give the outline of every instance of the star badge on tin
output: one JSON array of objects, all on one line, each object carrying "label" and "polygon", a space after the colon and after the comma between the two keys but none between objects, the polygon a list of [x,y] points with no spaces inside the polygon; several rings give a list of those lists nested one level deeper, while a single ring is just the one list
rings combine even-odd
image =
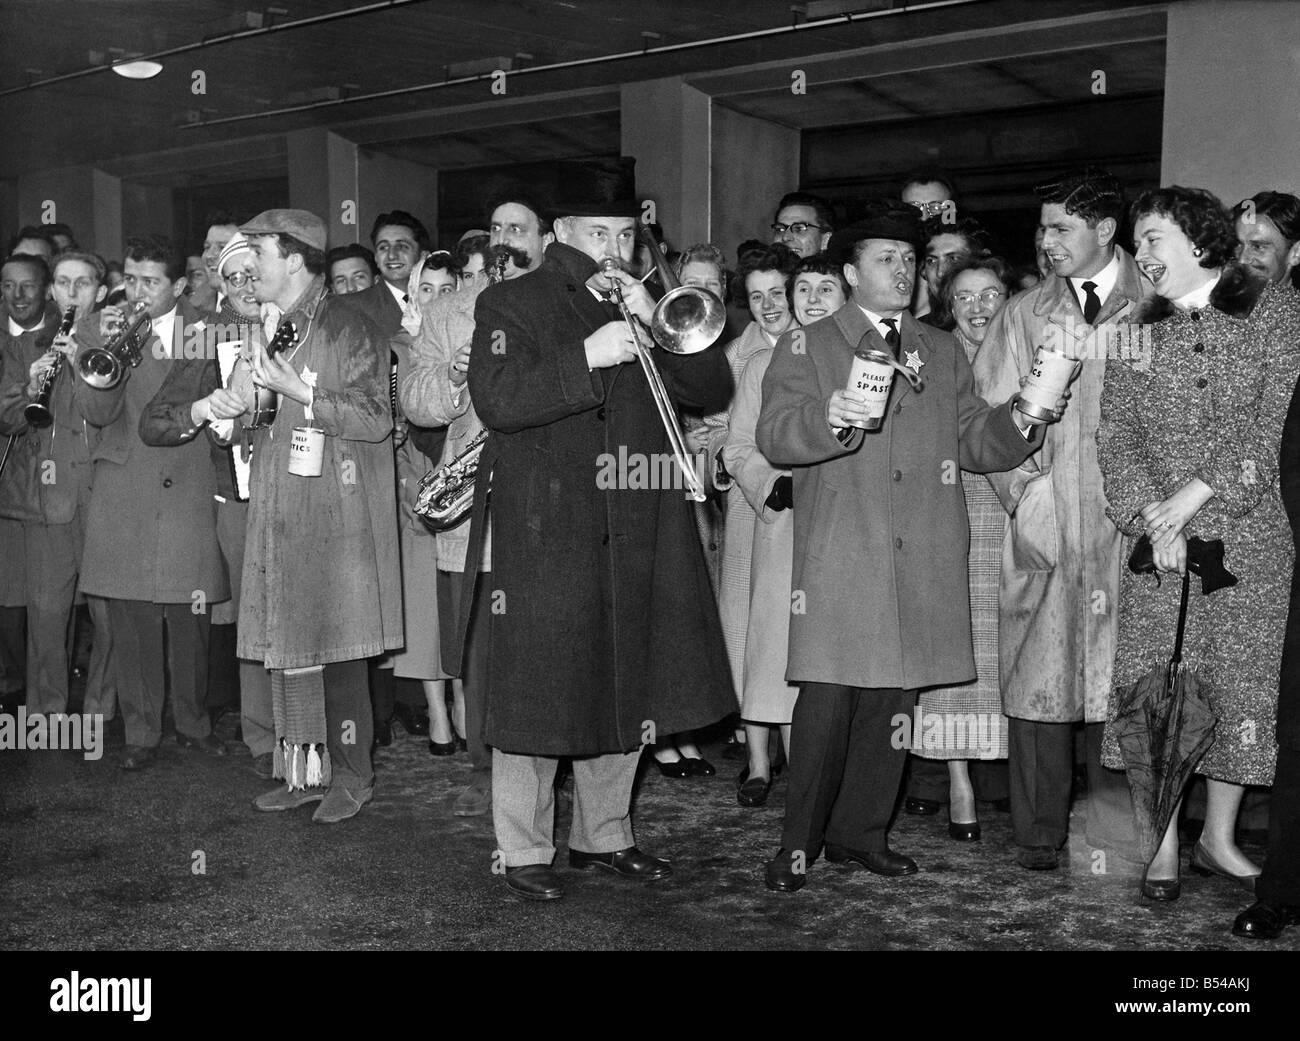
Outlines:
[{"label": "star badge on tin", "polygon": [[913,371],[918,375],[925,362],[920,359],[918,351],[905,351],[905,366]]}]

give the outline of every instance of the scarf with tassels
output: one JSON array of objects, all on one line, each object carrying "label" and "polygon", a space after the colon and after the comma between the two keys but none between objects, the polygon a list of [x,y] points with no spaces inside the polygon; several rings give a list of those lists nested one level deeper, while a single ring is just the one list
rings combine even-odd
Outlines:
[{"label": "scarf with tassels", "polygon": [[285,670],[271,670],[272,704],[276,741],[273,756],[273,777],[284,780],[289,790],[301,790],[308,787],[328,787],[331,779],[331,766],[327,746],[327,730],[323,676],[323,666]]}]

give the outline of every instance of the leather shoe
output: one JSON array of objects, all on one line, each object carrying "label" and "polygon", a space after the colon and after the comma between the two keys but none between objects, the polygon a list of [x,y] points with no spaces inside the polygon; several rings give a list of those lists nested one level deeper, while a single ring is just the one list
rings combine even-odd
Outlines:
[{"label": "leather shoe", "polygon": [[948,832],[950,838],[957,841],[970,842],[981,841],[981,825],[977,822],[957,822],[949,821]]},{"label": "leather shoe", "polygon": [[554,870],[548,865],[537,864],[514,867],[507,867],[504,872],[507,889],[526,900],[540,901],[558,899],[564,895],[560,879]]},{"label": "leather shoe", "polygon": [[364,788],[352,789],[333,784],[326,792],[320,806],[315,811],[312,818],[314,822],[328,824],[337,823],[355,816],[373,797],[373,785]]},{"label": "leather shoe", "polygon": [[714,776],[716,773],[716,769],[707,759],[701,758],[686,758],[682,761],[688,765],[691,776],[703,777]]},{"label": "leather shoe", "polygon": [[477,784],[471,784],[465,788],[457,798],[453,806],[453,816],[468,817],[484,815],[491,809],[491,791]]},{"label": "leather shoe", "polygon": [[392,745],[392,720],[380,721],[376,720],[374,723],[373,738],[373,746],[378,746],[387,747]]},{"label": "leather shoe", "polygon": [[995,811],[1001,813],[1010,813],[1011,809],[1011,801],[1009,797],[1005,797],[994,800],[992,800],[990,804]]},{"label": "leather shoe", "polygon": [[177,744],[185,750],[201,751],[213,756],[225,756],[227,752],[224,743],[215,734],[209,733],[205,738],[195,738],[191,736],[177,733],[176,738]]},{"label": "leather shoe", "polygon": [[1234,873],[1224,867],[1197,841],[1193,847],[1189,864],[1190,869],[1195,873],[1202,876],[1218,875],[1231,879],[1251,892],[1255,891],[1256,874],[1243,875]]},{"label": "leather shoe", "polygon": [[394,705],[393,714],[409,736],[423,736],[429,734],[429,721],[426,714],[398,700]]},{"label": "leather shoe", "polygon": [[1236,917],[1232,931],[1233,935],[1244,938],[1270,940],[1278,938],[1285,929],[1300,920],[1300,907],[1292,905],[1281,905],[1262,900],[1257,902]]},{"label": "leather shoe", "polygon": [[684,759],[668,762],[655,760],[659,772],[666,777],[678,779],[685,779],[693,774],[688,760]]},{"label": "leather shoe", "polygon": [[616,852],[608,853],[591,853],[569,849],[569,867],[579,870],[599,868],[611,871],[624,877],[647,881],[659,880],[673,874],[670,862],[650,856],[634,846]]},{"label": "leather shoe", "polygon": [[455,754],[457,750],[457,743],[455,739],[447,743],[436,742],[431,739],[428,743],[428,748],[430,755],[437,757],[447,757]]},{"label": "leather shoe", "polygon": [[1018,865],[1026,870],[1037,871],[1056,870],[1059,866],[1059,858],[1056,849],[1050,846],[1030,846],[1017,848],[1015,860]]},{"label": "leather shoe", "polygon": [[910,858],[887,849],[880,851],[859,851],[829,843],[825,845],[824,856],[829,863],[855,863],[867,868],[870,872],[888,877],[899,877],[917,873],[919,869],[916,863]]},{"label": "leather shoe", "polygon": [[254,757],[252,761],[252,770],[258,777],[265,780],[273,780],[274,758],[273,753],[267,752]]},{"label": "leather shoe", "polygon": [[795,871],[794,866],[794,856],[788,849],[780,848],[773,859],[765,865],[765,885],[771,890],[781,892],[796,892],[806,884],[806,870]]},{"label": "leather shoe", "polygon": [[1161,902],[1171,902],[1177,900],[1181,893],[1181,879],[1148,879],[1147,874],[1148,867],[1143,873],[1141,884],[1141,895],[1149,900]]},{"label": "leather shoe", "polygon": [[942,806],[938,800],[925,799],[911,796],[906,796],[904,803],[904,809],[906,813],[913,815],[928,816],[937,814]]},{"label": "leather shoe", "polygon": [[748,777],[737,791],[737,804],[746,807],[761,807],[766,803],[772,784],[771,779],[760,777]]},{"label": "leather shoe", "polygon": [[153,762],[156,757],[155,749],[146,747],[128,745],[119,764],[123,770],[134,771],[142,769]]},{"label": "leather shoe", "polygon": [[284,784],[256,798],[253,802],[255,808],[260,811],[271,812],[291,810],[313,802],[322,801],[326,793],[319,787],[289,790]]}]

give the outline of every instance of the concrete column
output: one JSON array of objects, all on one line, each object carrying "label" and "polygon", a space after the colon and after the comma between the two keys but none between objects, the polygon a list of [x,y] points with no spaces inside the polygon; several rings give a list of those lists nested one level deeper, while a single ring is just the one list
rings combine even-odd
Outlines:
[{"label": "concrete column", "polygon": [[800,134],[798,130],[714,105],[712,124],[712,167],[713,171],[711,241],[724,250],[730,264],[735,264],[735,251],[740,242],[752,238],[771,241],[770,227],[777,203],[783,194],[798,188],[800,168]]},{"label": "concrete column", "polygon": [[655,214],[671,246],[678,248],[708,240],[711,221],[711,146],[712,100],[707,94],[685,84],[680,77],[662,79],[621,85],[621,155],[635,157],[638,197],[655,203]]},{"label": "concrete column", "polygon": [[1280,0],[1189,0],[1168,6],[1168,18],[1161,183],[1207,188],[1229,205],[1264,188],[1300,194],[1300,135],[1296,135],[1296,114],[1300,109],[1300,5]]},{"label": "concrete column", "polygon": [[[72,228],[80,245],[111,259],[120,255],[122,238],[122,184],[119,179],[89,166],[75,166],[22,175],[17,180],[18,225],[63,222]],[[148,230],[170,234],[171,227],[169,222],[151,226]]]},{"label": "concrete column", "polygon": [[357,242],[368,245],[371,225],[379,213],[400,208],[416,215],[434,235],[436,231],[437,170],[362,148],[333,132],[315,128],[290,132],[287,136],[289,159],[289,206],[314,212],[327,220],[330,247]]},{"label": "concrete column", "polygon": [[[122,185],[120,226],[123,238],[154,233],[173,236],[175,223],[172,191],[170,187],[124,181]],[[103,254],[106,260],[121,259],[122,244],[120,242],[116,254]],[[80,234],[80,228],[73,227]]]}]

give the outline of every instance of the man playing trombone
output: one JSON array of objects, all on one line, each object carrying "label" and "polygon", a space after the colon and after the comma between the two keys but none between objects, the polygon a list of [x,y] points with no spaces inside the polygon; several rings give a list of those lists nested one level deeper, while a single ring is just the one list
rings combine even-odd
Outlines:
[{"label": "man playing trombone", "polygon": [[[493,749],[493,820],[508,888],[525,899],[554,899],[564,894],[553,861],[554,781],[558,757],[573,757],[574,805],[569,845],[570,867],[603,869],[631,879],[656,880],[671,873],[671,865],[636,849],[630,819],[630,798],[641,748],[655,736],[696,729],[720,719],[733,705],[719,623],[687,497],[680,488],[608,487],[597,479],[603,457],[646,453],[653,459],[669,458],[669,437],[643,370],[637,366],[632,330],[606,298],[617,281],[631,315],[649,324],[653,300],[625,268],[632,262],[639,206],[627,180],[575,167],[562,180],[573,200],[556,206],[555,239],[537,272],[484,289],[477,303],[469,370],[469,394],[490,434],[481,456],[469,560],[482,528],[490,473],[493,538],[490,645],[484,738]],[[723,408],[732,388],[722,351],[713,348],[688,359],[656,350],[665,384],[681,405],[700,412]]]}]

